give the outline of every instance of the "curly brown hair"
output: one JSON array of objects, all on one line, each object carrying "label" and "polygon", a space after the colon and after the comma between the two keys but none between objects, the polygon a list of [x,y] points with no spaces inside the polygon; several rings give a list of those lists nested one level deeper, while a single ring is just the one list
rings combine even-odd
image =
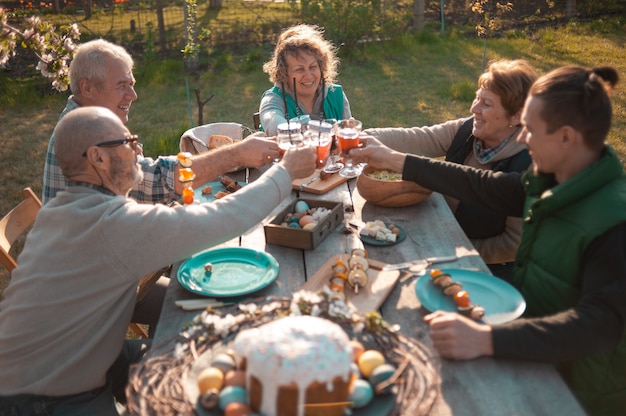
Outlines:
[{"label": "curly brown hair", "polygon": [[499,60],[490,62],[485,72],[479,77],[478,86],[492,92],[500,97],[503,108],[506,110],[509,116],[513,116],[522,110],[527,95],[533,83],[538,78],[535,70],[524,60]]},{"label": "curly brown hair", "polygon": [[299,24],[288,28],[281,33],[276,44],[274,51],[270,60],[263,65],[263,71],[269,75],[269,79],[272,83],[280,84],[288,81],[286,57],[289,56],[297,57],[302,53],[311,53],[317,60],[323,75],[324,80],[327,85],[335,83],[338,74],[337,70],[339,63],[339,59],[336,55],[336,49],[334,45],[323,37],[323,29],[315,25]]}]

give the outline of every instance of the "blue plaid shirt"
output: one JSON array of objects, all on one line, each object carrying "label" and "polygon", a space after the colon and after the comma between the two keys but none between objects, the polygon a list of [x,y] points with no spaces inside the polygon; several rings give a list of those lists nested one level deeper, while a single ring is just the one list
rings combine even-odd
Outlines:
[{"label": "blue plaid shirt", "polygon": [[[139,162],[143,171],[144,179],[131,190],[130,197],[140,202],[157,203],[168,203],[181,197],[175,193],[175,170],[178,162],[176,156],[161,156],[155,159],[139,156]],[[49,143],[45,162],[43,180],[42,203],[46,203],[60,191],[65,190],[67,182],[61,171],[54,149],[54,134],[52,134]],[[58,119],[80,106],[72,97],[68,97],[68,103]]]}]

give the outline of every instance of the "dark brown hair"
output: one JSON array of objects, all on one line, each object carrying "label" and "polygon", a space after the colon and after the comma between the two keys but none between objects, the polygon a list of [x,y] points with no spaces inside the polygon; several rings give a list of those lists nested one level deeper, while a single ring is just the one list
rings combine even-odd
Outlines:
[{"label": "dark brown hair", "polygon": [[602,148],[611,126],[612,110],[609,94],[619,79],[616,69],[608,66],[590,69],[574,65],[568,65],[554,70],[537,80],[531,89],[530,95],[542,100],[543,106],[540,116],[546,122],[548,133],[552,133],[563,126],[571,126],[582,134],[587,145],[593,149]]}]

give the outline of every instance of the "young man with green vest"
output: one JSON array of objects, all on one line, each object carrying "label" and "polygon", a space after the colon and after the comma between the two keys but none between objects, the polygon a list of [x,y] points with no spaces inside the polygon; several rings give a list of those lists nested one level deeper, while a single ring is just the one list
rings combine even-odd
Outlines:
[{"label": "young man with green vest", "polygon": [[374,166],[403,172],[403,179],[412,180],[427,188],[521,218],[524,222],[522,239],[515,262],[513,283],[526,299],[527,309],[523,317],[505,324],[489,326],[454,313],[437,311],[426,316],[433,345],[443,357],[451,359],[471,359],[483,356],[544,361],[555,365],[585,409],[592,415],[622,415],[626,407],[626,344],[624,333],[626,326],[626,177],[622,163],[606,140],[611,124],[612,109],[608,93],[618,81],[618,73],[611,67],[588,69],[577,66],[567,66],[548,73],[533,84],[523,110],[522,121],[525,131],[518,140],[526,144],[533,161],[531,169],[524,174],[487,172],[424,157],[401,154],[386,147],[372,137],[366,137],[366,147],[350,151],[355,160],[367,162]]}]

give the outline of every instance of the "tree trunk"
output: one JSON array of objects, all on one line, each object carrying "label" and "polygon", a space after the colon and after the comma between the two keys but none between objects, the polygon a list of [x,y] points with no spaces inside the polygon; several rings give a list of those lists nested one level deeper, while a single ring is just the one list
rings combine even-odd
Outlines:
[{"label": "tree trunk", "polygon": [[425,9],[425,0],[413,0],[413,28],[414,32],[419,32],[424,29]]},{"label": "tree trunk", "polygon": [[92,16],[92,4],[91,0],[81,0],[81,3],[83,7],[84,11],[84,15],[86,20],[91,18]]},{"label": "tree trunk", "polygon": [[576,0],[567,0],[566,3],[566,17],[567,19],[571,19],[575,17],[576,13]]},{"label": "tree trunk", "polygon": [[165,51],[167,48],[166,35],[163,10],[164,6],[163,4],[163,0],[156,0],[156,9],[158,25],[159,37],[159,46],[161,51]]}]

